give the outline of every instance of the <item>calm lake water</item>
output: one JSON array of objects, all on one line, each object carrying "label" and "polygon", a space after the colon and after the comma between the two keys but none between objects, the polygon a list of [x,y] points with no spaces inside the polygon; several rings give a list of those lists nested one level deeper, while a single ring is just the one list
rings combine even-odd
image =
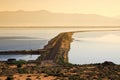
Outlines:
[{"label": "calm lake water", "polygon": [[[97,31],[95,32],[85,32],[75,33],[73,36],[74,40],[71,44],[71,49],[69,53],[69,60],[71,63],[78,64],[82,64],[93,63],[102,62],[107,60],[112,61],[116,63],[120,64],[119,55],[120,50],[119,49],[120,45],[119,40],[120,42],[119,35],[120,37],[119,31],[101,31],[97,32]],[[38,49],[43,48],[44,45],[47,44],[48,41],[57,35],[62,32],[73,31],[96,30],[118,30],[118,28],[0,28],[0,51],[13,50],[34,50]],[[9,58],[15,58],[19,59],[32,60],[36,59],[39,55],[4,55],[0,55],[0,60],[6,60]]]},{"label": "calm lake water", "polygon": [[120,31],[100,31],[98,32],[89,32],[75,33],[73,36],[74,40],[71,44],[71,49],[69,53],[69,60],[71,63],[78,64],[84,64],[97,63],[101,63],[105,61],[111,61],[117,64],[120,64]]}]

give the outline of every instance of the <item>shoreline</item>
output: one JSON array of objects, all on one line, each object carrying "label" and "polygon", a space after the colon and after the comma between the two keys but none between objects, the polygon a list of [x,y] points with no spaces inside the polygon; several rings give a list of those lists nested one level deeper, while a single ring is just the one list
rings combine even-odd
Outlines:
[{"label": "shoreline", "polygon": [[[49,49],[45,48],[45,46],[49,46],[54,47],[53,44],[58,45],[58,44],[60,45],[62,46],[62,45],[63,44],[65,44],[67,43],[68,46],[72,46],[70,45],[72,41],[71,42],[72,38],[72,35],[76,33],[83,32],[92,32],[105,31],[120,31],[120,30],[85,30],[83,31],[76,31],[64,32],[60,33],[56,36],[50,40],[48,42],[43,48],[44,49],[32,50],[22,50],[8,51],[0,51],[0,55],[28,55],[26,54],[30,55],[34,54],[32,55],[40,55],[45,53],[49,51],[50,51],[50,47]],[[67,53],[68,55],[68,51],[70,50],[70,47],[68,47]],[[51,45],[50,42],[52,42],[54,40],[56,40],[56,42],[53,42]],[[65,39],[66,36],[67,38],[68,36],[69,40]],[[62,40],[66,41],[64,42],[63,43],[62,42]],[[58,51],[55,52],[59,52],[59,48]],[[60,36],[63,35],[64,34],[64,36]],[[60,44],[58,43],[62,43]],[[54,49],[53,50],[54,52]]]},{"label": "shoreline", "polygon": [[[58,34],[58,35],[49,41],[48,40],[48,44],[44,46],[45,47],[41,50],[44,50],[44,55],[42,51],[42,57],[40,57],[36,60],[32,61],[12,61],[1,62],[0,60],[0,79],[4,80],[9,78],[12,79],[17,79],[21,80],[25,79],[36,80],[34,79],[43,80],[58,80],[56,79],[63,80],[115,80],[113,79],[119,80],[120,78],[120,65],[116,64],[115,64],[112,62],[105,61],[104,63],[85,64],[79,65],[81,64],[72,64],[68,63],[68,52],[70,48],[70,45],[73,39],[72,36],[75,33],[80,32],[82,31],[79,31],[75,32],[66,32]],[[88,31],[83,31],[86,32]],[[64,54],[66,55],[63,55]]]}]

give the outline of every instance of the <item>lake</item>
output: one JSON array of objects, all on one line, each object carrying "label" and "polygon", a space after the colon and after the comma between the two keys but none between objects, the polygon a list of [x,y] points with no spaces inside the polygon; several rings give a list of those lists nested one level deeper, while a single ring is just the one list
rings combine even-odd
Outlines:
[{"label": "lake", "polygon": [[120,31],[94,31],[96,32],[92,31],[94,32],[85,32],[75,33],[73,36],[74,40],[71,44],[71,48],[69,52],[69,61],[74,64],[84,64],[97,63],[101,63],[105,61],[111,61],[117,64],[120,64]]},{"label": "lake", "polygon": [[[93,63],[102,62],[107,60],[112,61],[118,64],[120,64],[119,58],[119,54],[118,53],[120,52],[119,47],[119,31],[97,31],[93,32],[85,32],[75,33],[73,36],[74,40],[71,44],[71,49],[69,53],[69,60],[71,63],[78,64],[84,64]],[[35,50],[43,48],[45,44],[47,44],[48,41],[57,35],[62,32],[77,31],[83,31],[88,30],[86,31],[99,30],[120,30],[119,28],[0,28],[0,51],[17,50]],[[40,55],[0,55],[0,60],[6,60],[10,58],[22,59],[27,60],[34,60]],[[114,39],[115,37],[115,40],[112,40],[110,38]]]}]

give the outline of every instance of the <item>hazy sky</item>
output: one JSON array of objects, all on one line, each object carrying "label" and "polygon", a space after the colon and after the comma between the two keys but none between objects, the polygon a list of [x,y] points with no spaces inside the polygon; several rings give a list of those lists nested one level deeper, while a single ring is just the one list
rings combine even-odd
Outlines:
[{"label": "hazy sky", "polygon": [[43,9],[48,10],[53,12],[70,13],[78,13],[93,14],[99,14],[107,16],[113,16],[120,15],[120,0],[0,0],[0,11],[8,11],[23,10],[31,11],[35,10],[39,10]]}]

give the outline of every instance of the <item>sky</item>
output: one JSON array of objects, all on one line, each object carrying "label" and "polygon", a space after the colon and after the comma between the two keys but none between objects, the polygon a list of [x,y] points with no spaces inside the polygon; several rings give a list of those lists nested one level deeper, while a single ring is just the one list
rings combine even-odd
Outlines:
[{"label": "sky", "polygon": [[52,12],[65,13],[74,13],[89,14],[97,14],[107,16],[115,16],[120,15],[120,0],[0,0],[0,11],[11,11],[22,10],[29,11],[44,10],[48,10]]}]

